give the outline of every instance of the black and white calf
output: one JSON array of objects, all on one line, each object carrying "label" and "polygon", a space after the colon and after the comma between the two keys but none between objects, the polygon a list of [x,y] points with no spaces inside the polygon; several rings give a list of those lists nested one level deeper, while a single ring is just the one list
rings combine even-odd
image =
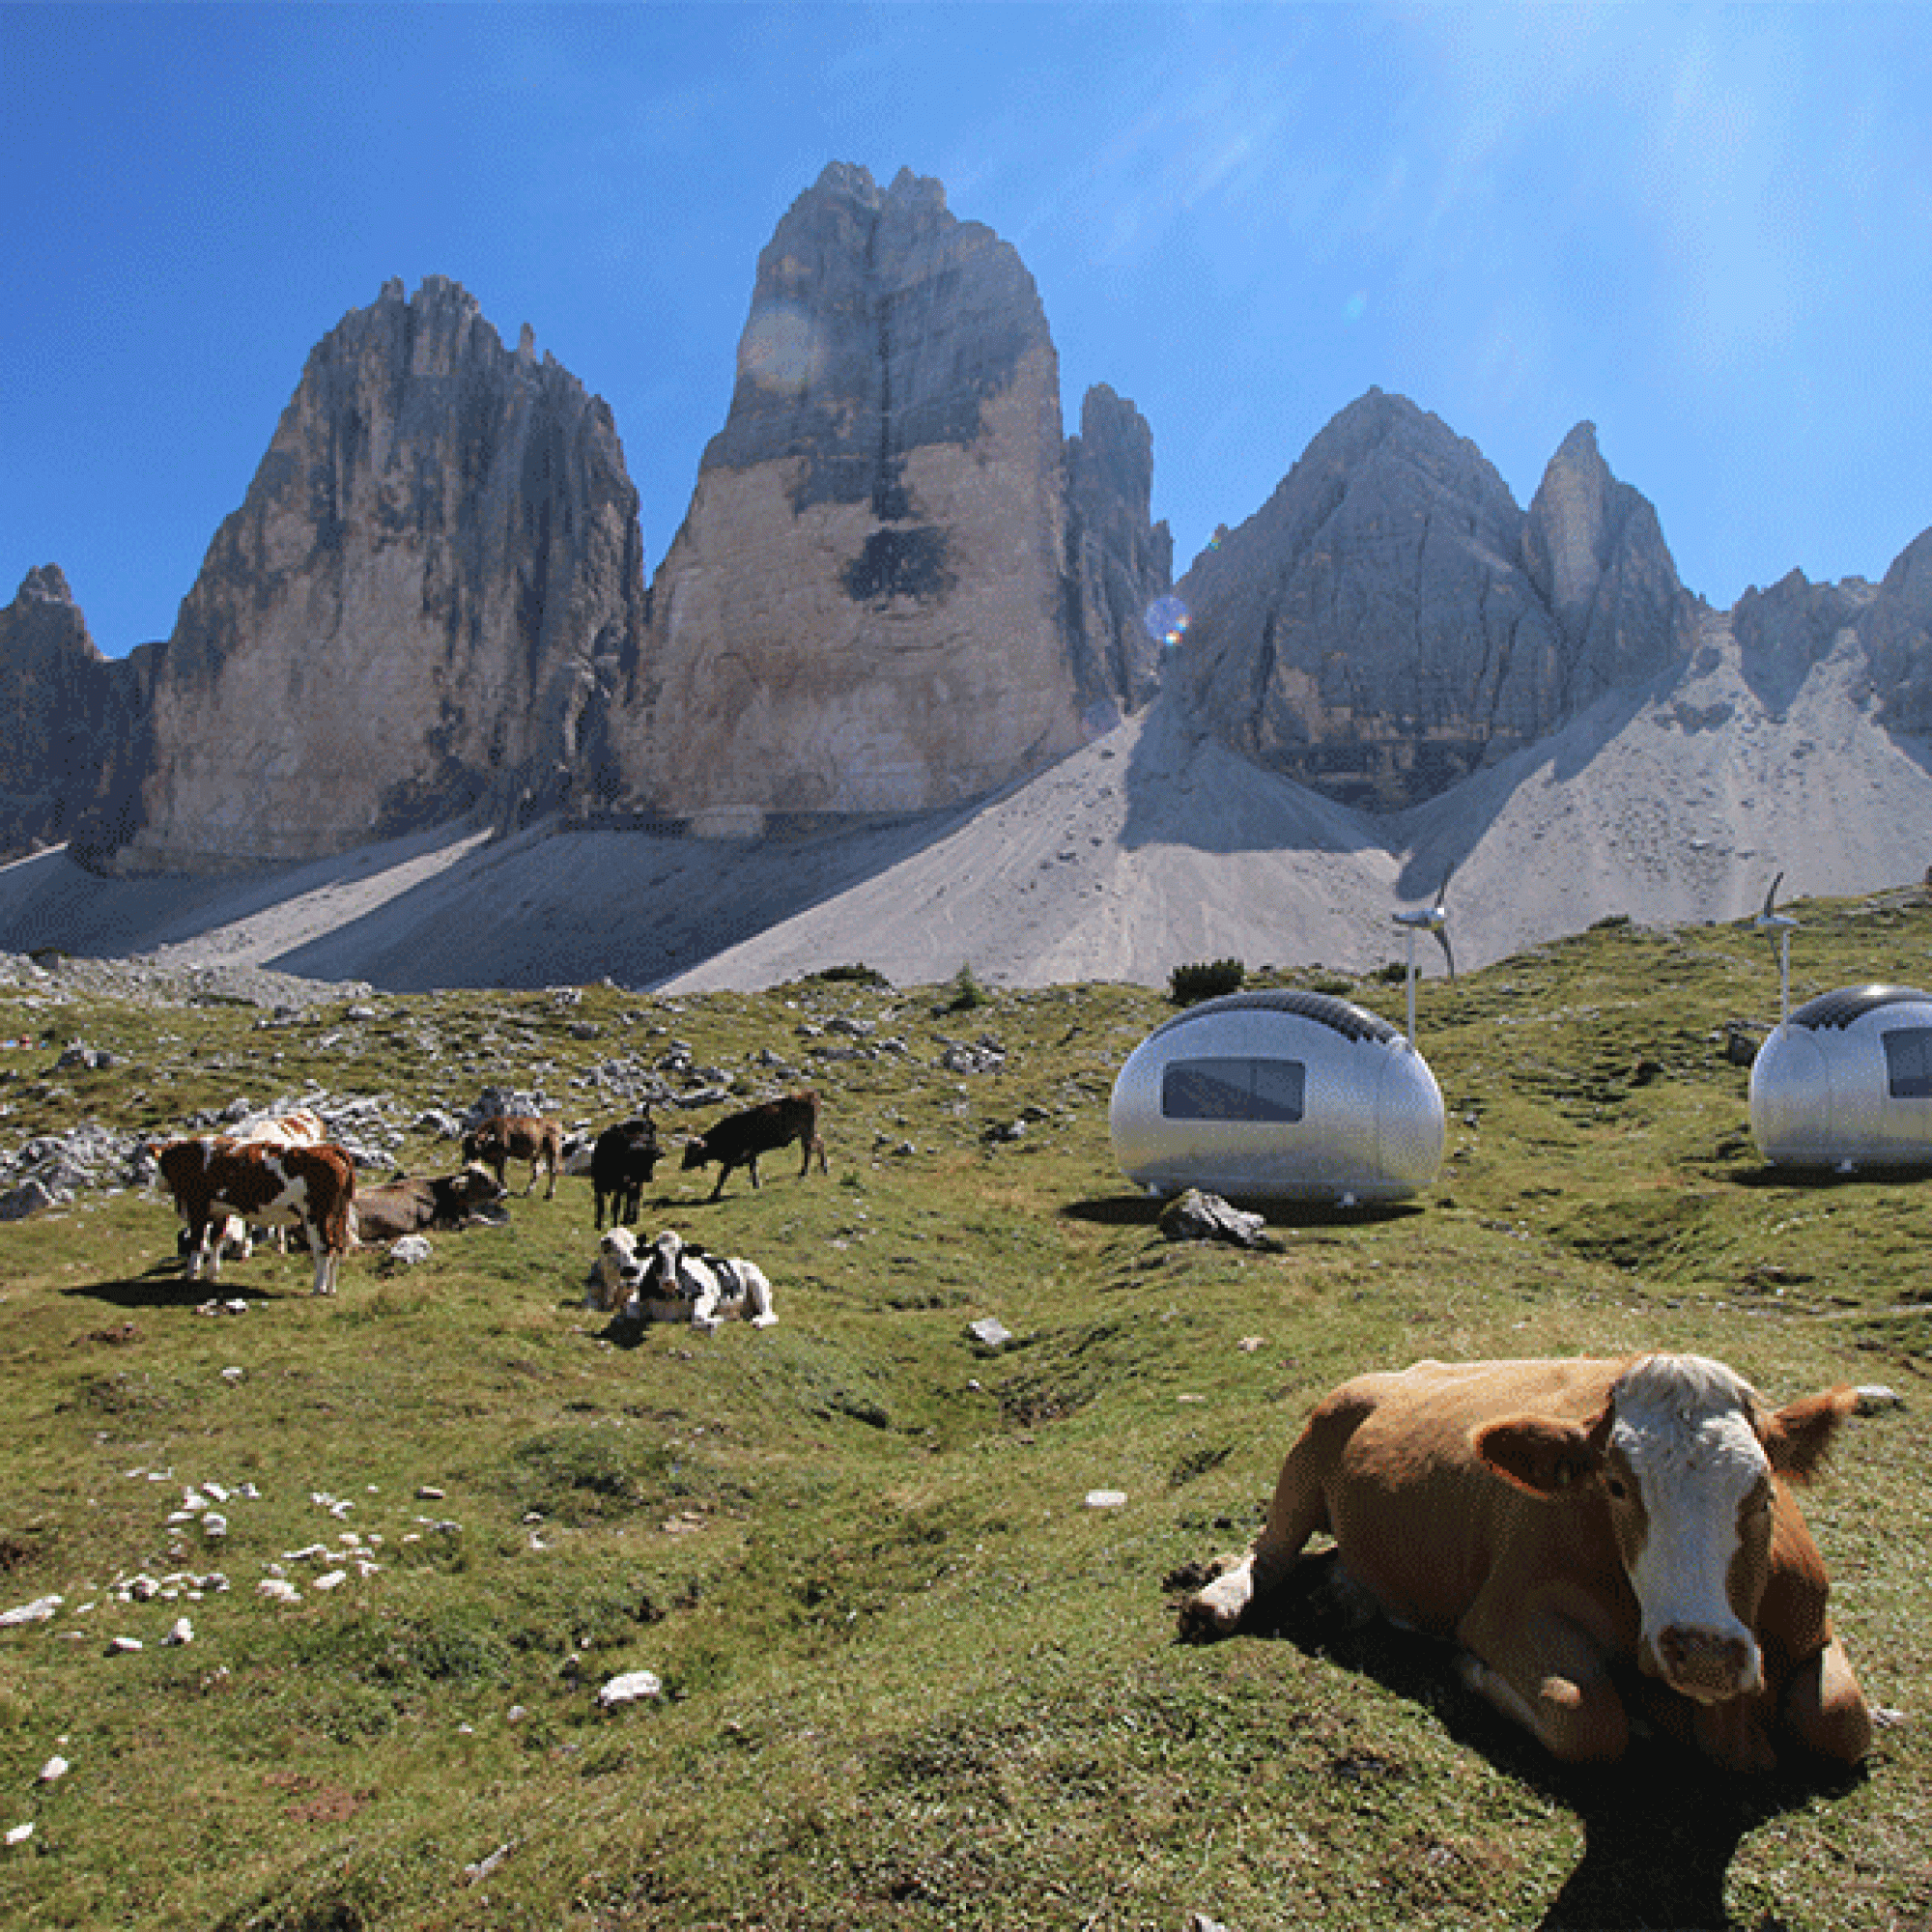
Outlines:
[{"label": "black and white calf", "polygon": [[744,1259],[716,1257],[687,1246],[674,1232],[666,1231],[642,1247],[629,1230],[618,1226],[604,1233],[586,1288],[586,1304],[631,1321],[683,1321],[710,1334],[726,1320],[738,1317],[760,1328],[775,1323],[770,1282],[757,1264]]}]

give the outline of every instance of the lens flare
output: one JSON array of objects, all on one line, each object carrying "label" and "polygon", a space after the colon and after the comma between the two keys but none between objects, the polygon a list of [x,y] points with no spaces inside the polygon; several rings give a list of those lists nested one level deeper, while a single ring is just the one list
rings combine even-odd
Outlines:
[{"label": "lens flare", "polygon": [[818,336],[809,312],[789,302],[774,301],[761,306],[751,317],[740,344],[740,371],[766,389],[796,395],[804,392],[816,373],[819,356]]},{"label": "lens flare", "polygon": [[1144,612],[1143,623],[1149,635],[1157,642],[1168,645],[1178,645],[1182,641],[1191,620],[1188,609],[1179,597],[1169,594],[1156,599]]}]

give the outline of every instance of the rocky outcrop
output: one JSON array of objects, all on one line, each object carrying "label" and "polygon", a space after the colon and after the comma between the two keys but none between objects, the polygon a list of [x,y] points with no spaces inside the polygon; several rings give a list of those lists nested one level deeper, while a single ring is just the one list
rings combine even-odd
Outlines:
[{"label": "rocky outcrop", "polygon": [[126,837],[145,713],[146,648],[122,661],[108,661],[97,648],[61,568],[44,564],[28,572],[13,603],[0,612],[0,858],[65,840],[89,859]]},{"label": "rocky outcrop", "polygon": [[316,348],[241,508],[224,522],[155,667],[150,759],[141,797],[142,829],[115,862],[124,870],[196,869],[316,856],[485,804],[502,811],[610,782],[609,712],[636,674],[645,611],[637,502],[608,409],[525,335],[510,352],[459,285],[432,276],[410,300],[393,281],[371,308],[353,312]]},{"label": "rocky outcrop", "polygon": [[1608,474],[1587,424],[1565,440],[1526,515],[1480,451],[1407,400],[1374,389],[1327,424],[1260,512],[1199,557],[1177,588],[1191,617],[1180,672],[1203,723],[1250,757],[1357,808],[1391,810],[1431,797],[1472,770],[1550,730],[1605,690],[1627,684],[1682,656],[1688,607],[1649,504]]},{"label": "rocky outcrop", "polygon": [[1067,440],[1068,582],[1079,603],[1068,629],[1088,657],[1080,666],[1082,684],[1123,696],[1131,706],[1144,701],[1153,691],[1156,640],[1150,629],[1149,611],[1172,585],[1173,545],[1167,524],[1151,522],[1152,440],[1151,429],[1134,406],[1099,384],[1083,398],[1080,432]]},{"label": "rocky outcrop", "polygon": [[839,814],[925,810],[976,796],[1055,759],[1117,718],[1137,678],[1122,610],[1164,566],[1145,507],[1151,442],[1129,405],[1100,400],[1075,461],[1086,490],[1074,507],[1061,425],[1058,360],[1033,281],[1013,249],[981,225],[953,217],[938,183],[903,172],[883,191],[865,169],[835,164],[790,208],[760,258],[727,422],[706,450],[689,513],[655,582],[648,669],[624,748],[626,778],[648,802],[716,831],[755,831],[774,814]]},{"label": "rocky outcrop", "polygon": [[1558,702],[1563,716],[1571,715],[1608,689],[1635,687],[1683,655],[1689,621],[1685,594],[1653,507],[1638,492],[1615,479],[1600,455],[1593,424],[1577,425],[1551,459],[1529,507],[1521,539],[1521,559],[1531,583],[1559,632],[1562,678]]},{"label": "rocky outcrop", "polygon": [[1881,722],[1892,730],[1932,738],[1932,530],[1927,530],[1907,547],[1887,573],[1861,623],[1861,639],[1866,651]]}]

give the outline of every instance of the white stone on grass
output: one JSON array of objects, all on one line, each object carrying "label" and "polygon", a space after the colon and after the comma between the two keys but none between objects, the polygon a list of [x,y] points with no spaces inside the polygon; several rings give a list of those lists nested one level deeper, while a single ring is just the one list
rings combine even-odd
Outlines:
[{"label": "white stone on grass", "polygon": [[608,1681],[597,1692],[599,1706],[608,1710],[644,1699],[660,1697],[663,1692],[662,1681],[656,1673],[646,1670],[639,1670],[620,1674]]}]

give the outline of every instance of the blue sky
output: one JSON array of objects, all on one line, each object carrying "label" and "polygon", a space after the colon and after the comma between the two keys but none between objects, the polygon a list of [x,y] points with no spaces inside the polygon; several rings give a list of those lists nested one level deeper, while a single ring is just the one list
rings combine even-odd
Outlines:
[{"label": "blue sky", "polygon": [[1410,396],[1484,451],[1523,504],[1569,428],[1589,418],[1611,469],[1654,502],[1685,582],[1719,606],[1798,567],[1815,581],[1882,573],[1932,517],[1932,12],[1917,3],[1746,7],[1131,4],[1131,0],[519,6],[22,5],[0,0],[0,603],[34,564],[58,561],[108,654],[168,632],[220,520],[240,503],[314,343],[391,278],[455,277],[512,344],[521,325],[614,411],[655,569],[686,510],[704,442],[723,423],[758,251],[789,203],[834,159],[938,177],[953,211],[1011,242],[1037,280],[1061,359],[1067,428],[1094,382],[1131,397],[1153,427],[1156,498],[1182,569],[1214,530],[1251,516],[1327,419],[1373,384]]}]

